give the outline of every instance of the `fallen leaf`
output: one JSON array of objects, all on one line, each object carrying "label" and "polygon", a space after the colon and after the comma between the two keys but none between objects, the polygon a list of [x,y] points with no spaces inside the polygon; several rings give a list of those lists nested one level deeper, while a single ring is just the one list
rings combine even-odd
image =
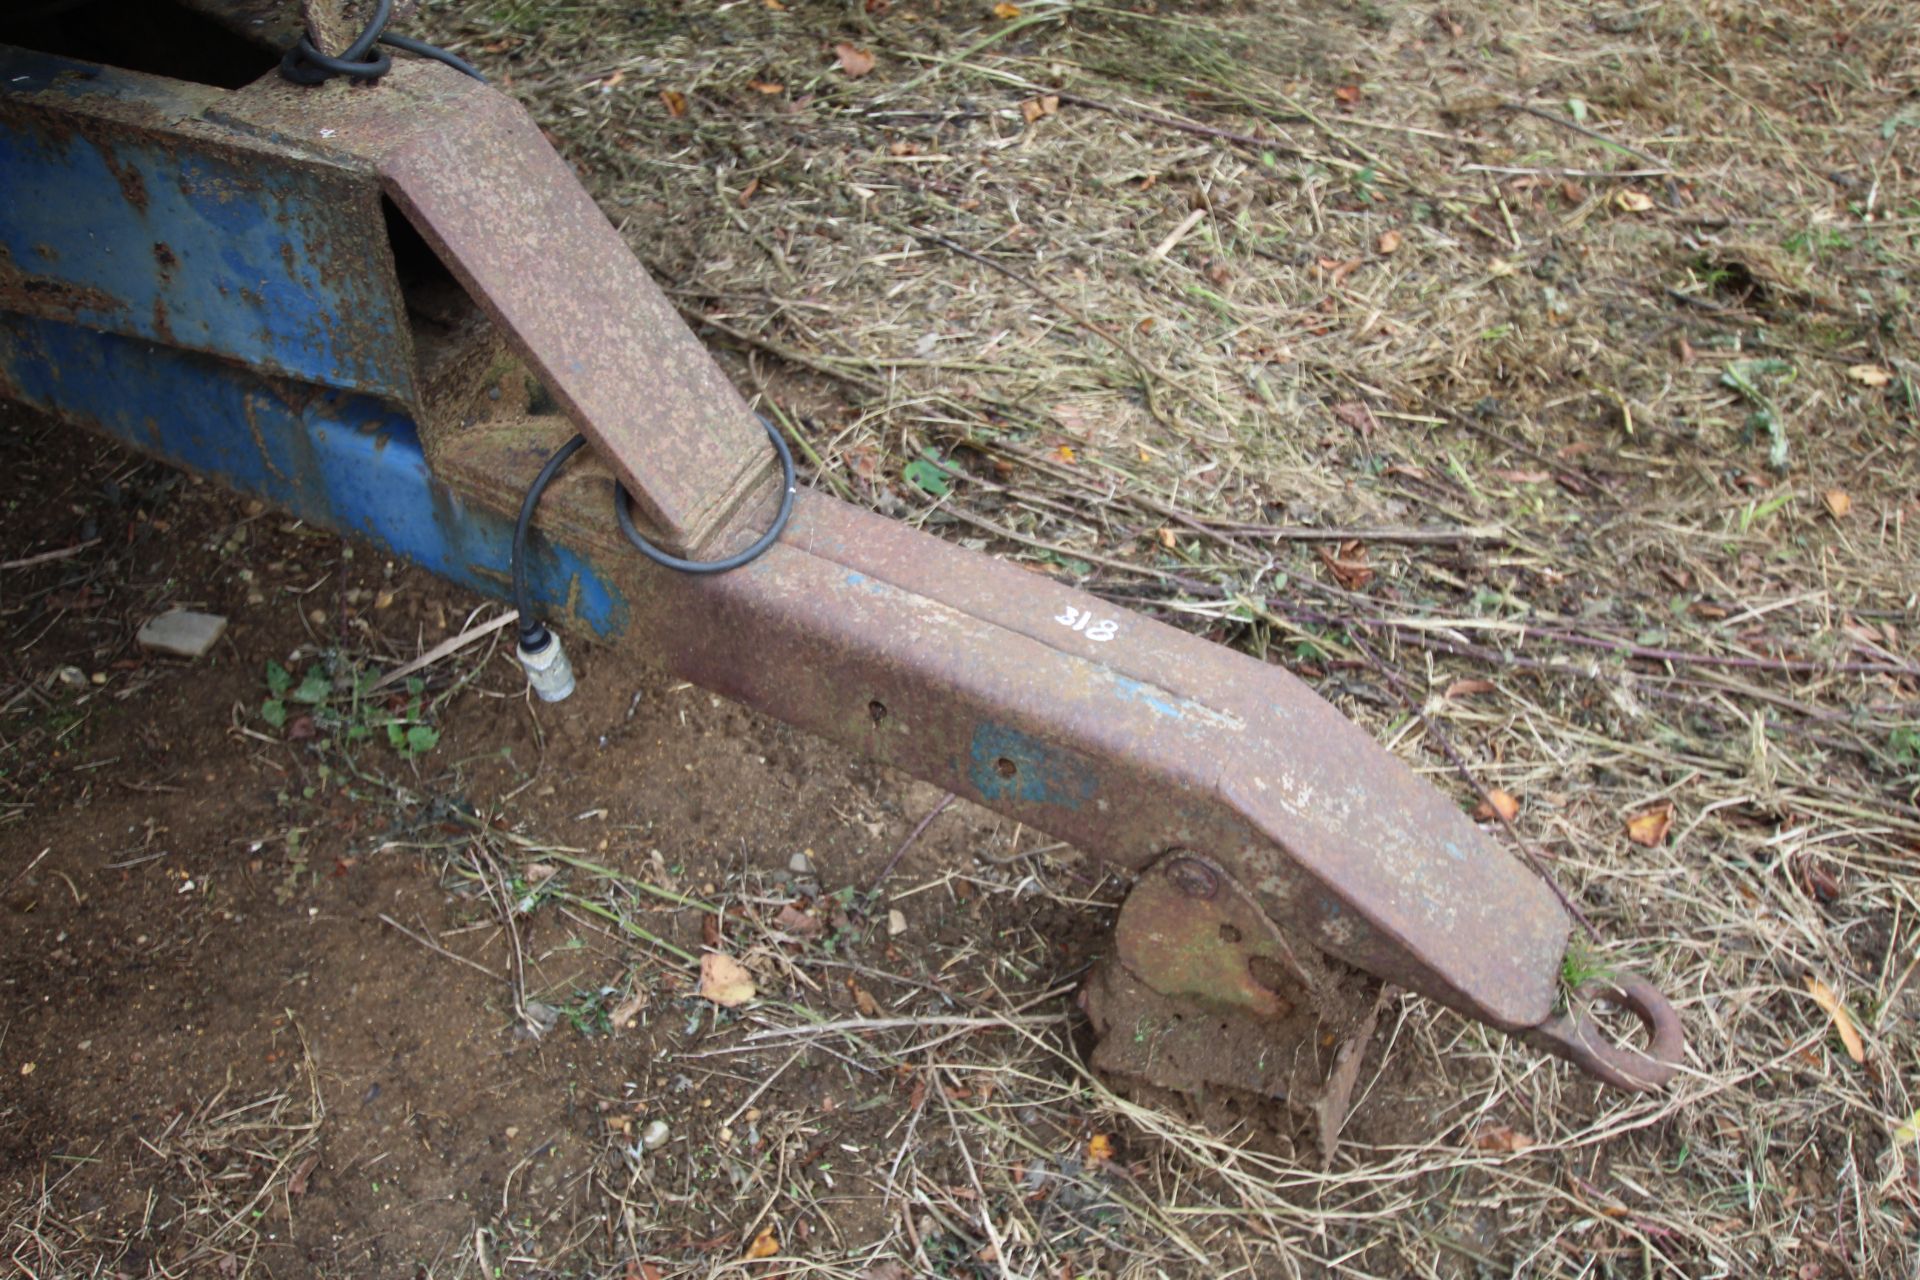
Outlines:
[{"label": "fallen leaf", "polygon": [[765,7],[771,10],[783,12],[787,10],[787,5],[780,0],[763,0]]},{"label": "fallen leaf", "polygon": [[1645,193],[1629,188],[1616,193],[1615,203],[1623,211],[1634,213],[1643,213],[1654,209],[1654,200]]},{"label": "fallen leaf", "polygon": [[889,1259],[866,1269],[859,1275],[858,1280],[912,1280],[911,1273],[899,1260]]},{"label": "fallen leaf", "polygon": [[1475,1129],[1472,1139],[1472,1145],[1479,1150],[1501,1153],[1520,1153],[1534,1145],[1531,1137],[1508,1126],[1484,1123]]},{"label": "fallen leaf", "polygon": [[1893,1140],[1897,1143],[1904,1144],[1920,1140],[1920,1111],[1916,1111],[1893,1130]]},{"label": "fallen leaf", "polygon": [[1829,987],[1816,977],[1809,975],[1806,979],[1807,988],[1812,998],[1832,1019],[1849,1057],[1856,1063],[1864,1063],[1864,1046],[1848,1012],[1839,998]]},{"label": "fallen leaf", "polygon": [[1351,591],[1358,591],[1370,583],[1375,575],[1368,561],[1366,548],[1355,540],[1341,545],[1337,552],[1323,544],[1316,548],[1319,557],[1342,588]]},{"label": "fallen leaf", "polygon": [[1488,798],[1480,803],[1473,814],[1477,820],[1485,821],[1498,817],[1504,821],[1512,821],[1519,813],[1520,803],[1515,797],[1501,789],[1495,788],[1488,790]]},{"label": "fallen leaf", "polygon": [[1551,473],[1543,470],[1517,470],[1495,469],[1490,473],[1496,478],[1517,484],[1534,484],[1546,482],[1552,478]]},{"label": "fallen leaf", "polygon": [[1664,843],[1672,825],[1673,807],[1669,802],[1630,817],[1626,824],[1626,835],[1631,842],[1649,848],[1659,847]]},{"label": "fallen leaf", "polygon": [[770,95],[779,94],[785,92],[784,83],[756,80],[747,81],[747,86],[758,93]]},{"label": "fallen leaf", "polygon": [[1019,108],[1025,121],[1031,124],[1043,117],[1057,114],[1060,101],[1058,95],[1046,95],[1022,101]]},{"label": "fallen leaf", "polygon": [[1010,20],[1020,16],[1021,10],[1017,5],[1003,1],[994,5],[990,11],[993,17],[1002,20]]},{"label": "fallen leaf", "polygon": [[1850,379],[1864,386],[1877,388],[1889,385],[1893,378],[1893,374],[1884,368],[1869,364],[1860,364],[1849,367],[1846,374]]},{"label": "fallen leaf", "polygon": [[1086,1151],[1086,1159],[1089,1164],[1100,1164],[1113,1160],[1115,1149],[1111,1137],[1105,1134],[1097,1134],[1088,1140]]},{"label": "fallen leaf", "polygon": [[1328,273],[1330,285],[1338,287],[1347,276],[1364,264],[1364,259],[1359,257],[1342,260],[1336,260],[1322,257],[1317,260],[1318,266]]},{"label": "fallen leaf", "polygon": [[824,931],[824,923],[816,914],[801,910],[792,904],[785,904],[776,915],[773,925],[783,931],[805,937],[817,936]]},{"label": "fallen leaf", "polygon": [[530,883],[540,883],[550,878],[557,873],[557,869],[554,865],[540,862],[527,863],[522,869],[525,879]]},{"label": "fallen leaf", "polygon": [[617,1029],[627,1029],[635,1025],[639,1013],[645,1009],[649,1001],[647,993],[642,989],[637,989],[609,1012],[610,1024]]},{"label": "fallen leaf", "polygon": [[315,1152],[308,1155],[296,1168],[289,1178],[286,1189],[289,1196],[300,1196],[305,1194],[311,1174],[319,1162],[319,1153]]},{"label": "fallen leaf", "polygon": [[1473,678],[1463,678],[1451,682],[1444,692],[1444,698],[1452,699],[1495,692],[1496,686],[1489,680]]},{"label": "fallen leaf", "polygon": [[1382,233],[1379,237],[1376,244],[1377,250],[1381,255],[1391,255],[1397,251],[1402,242],[1402,236],[1399,231],[1390,229]]},{"label": "fallen leaf", "polygon": [[1053,452],[1053,456],[1062,463],[1073,464],[1076,460],[1076,454],[1073,448],[1067,445],[1060,445]]},{"label": "fallen leaf", "polygon": [[833,45],[833,52],[843,72],[850,78],[861,78],[872,72],[876,64],[875,56],[870,52],[845,42],[840,42]]},{"label": "fallen leaf", "polygon": [[677,91],[664,90],[659,93],[659,97],[671,116],[677,118],[686,116],[688,109],[688,103],[686,97]]},{"label": "fallen leaf", "polygon": [[1173,529],[1169,527],[1162,527],[1157,530],[1158,539],[1167,550],[1177,550],[1178,545],[1176,535]]},{"label": "fallen leaf", "polygon": [[1850,514],[1852,507],[1850,495],[1843,489],[1836,488],[1827,491],[1823,496],[1826,507],[1835,519],[1842,519]]},{"label": "fallen leaf", "polygon": [[719,952],[708,952],[701,957],[701,976],[698,991],[699,996],[723,1007],[738,1007],[752,1000],[758,991],[749,972],[731,957]]},{"label": "fallen leaf", "polygon": [[780,1244],[775,1227],[769,1224],[759,1232],[748,1247],[743,1257],[748,1260],[770,1257],[779,1252]]},{"label": "fallen leaf", "polygon": [[1346,401],[1333,405],[1330,411],[1337,420],[1357,432],[1364,438],[1370,437],[1376,425],[1376,421],[1369,407],[1362,401]]},{"label": "fallen leaf", "polygon": [[1358,103],[1362,96],[1361,88],[1357,85],[1350,84],[1337,87],[1334,91],[1335,99],[1345,105],[1353,105]]}]

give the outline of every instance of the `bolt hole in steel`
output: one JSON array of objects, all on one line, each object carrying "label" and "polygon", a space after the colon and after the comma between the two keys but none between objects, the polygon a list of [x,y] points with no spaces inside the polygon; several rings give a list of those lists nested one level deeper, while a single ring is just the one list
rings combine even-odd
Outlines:
[{"label": "bolt hole in steel", "polygon": [[889,711],[885,704],[876,699],[869,702],[867,709],[872,722],[877,725],[888,719]]},{"label": "bolt hole in steel", "polygon": [[1181,855],[1171,858],[1166,864],[1166,875],[1175,888],[1189,897],[1211,899],[1219,890],[1219,877],[1211,867],[1194,857]]},{"label": "bolt hole in steel", "polygon": [[1018,774],[1018,766],[1014,761],[1006,757],[1000,757],[995,759],[993,766],[996,773],[1003,779],[1012,779]]}]

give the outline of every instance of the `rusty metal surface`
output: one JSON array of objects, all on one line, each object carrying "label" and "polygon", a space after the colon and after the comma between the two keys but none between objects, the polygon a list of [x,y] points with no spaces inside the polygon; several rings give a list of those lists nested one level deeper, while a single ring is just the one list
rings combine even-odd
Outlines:
[{"label": "rusty metal surface", "polygon": [[1128,970],[1160,995],[1189,998],[1206,1006],[1242,1010],[1262,1018],[1278,1018],[1291,1011],[1295,1001],[1282,993],[1305,980],[1292,947],[1249,894],[1208,859],[1180,850],[1165,857],[1143,873],[1126,899],[1115,925],[1115,954]]},{"label": "rusty metal surface", "polygon": [[[236,367],[220,373],[234,405],[185,452],[100,402],[91,376],[92,417],[139,444],[204,466],[318,518],[365,525],[465,583],[506,591],[499,536],[544,457],[578,426],[600,445],[599,458],[566,471],[543,503],[539,555],[577,568],[565,612],[697,683],[840,742],[1119,864],[1148,872],[1140,907],[1180,955],[1131,954],[1179,999],[1206,991],[1248,1016],[1279,1015],[1288,959],[1311,991],[1292,940],[1528,1039],[1625,1088],[1657,1084],[1683,1051],[1677,1018],[1652,988],[1623,974],[1589,992],[1622,1001],[1651,1027],[1653,1059],[1604,1043],[1589,1013],[1555,1011],[1569,922],[1557,899],[1442,796],[1290,674],[1037,576],[814,494],[803,495],[785,539],[757,562],[717,578],[676,575],[632,554],[610,520],[615,467],[675,552],[746,538],[772,493],[772,464],[756,421],[519,108],[442,66],[411,63],[379,87],[256,85],[176,128],[184,136],[228,126],[296,169],[312,147],[338,158],[331,169],[364,192],[371,169],[566,407],[570,419],[449,420],[436,429],[430,478],[418,452],[336,436],[329,447],[367,473],[283,484],[289,462],[315,443],[298,388],[271,389],[288,411],[265,418]],[[106,369],[104,348],[83,339],[85,294],[71,293],[32,329],[45,357],[10,364],[12,385],[52,404],[77,400],[64,368]],[[150,382],[175,400],[192,379],[149,350]],[[287,299],[295,317],[338,314],[310,291]],[[250,194],[267,176],[241,173],[228,186]],[[1210,925],[1220,946],[1208,953],[1195,929]],[[431,510],[388,510],[424,493]],[[377,472],[386,500],[364,501]],[[1237,955],[1248,980],[1226,972]]]},{"label": "rusty metal surface", "polygon": [[[1434,790],[1286,672],[1126,612],[1027,571],[964,551],[816,494],[803,494],[787,537],[757,563],[714,579],[690,579],[647,569],[616,539],[605,516],[611,477],[589,462],[559,479],[541,509],[545,529],[628,587],[636,641],[684,677],[860,750],[1120,864],[1142,869],[1171,848],[1201,850],[1280,924],[1334,956],[1504,1029],[1532,1028],[1552,1016],[1569,923],[1554,895]],[[447,443],[439,465],[456,488],[505,511],[565,429],[508,422],[474,429]]]},{"label": "rusty metal surface", "polygon": [[413,398],[413,353],[372,172],[296,146],[235,133],[201,118],[229,97],[226,91],[0,46],[0,185],[36,194],[33,199],[0,199],[0,309],[70,322],[232,359],[275,373],[406,402]]},{"label": "rusty metal surface", "polygon": [[1281,1012],[1264,1016],[1245,1009],[1204,1007],[1191,999],[1160,993],[1111,956],[1096,965],[1082,990],[1080,1002],[1096,1038],[1089,1064],[1106,1079],[1138,1091],[1140,1086],[1187,1094],[1224,1089],[1301,1106],[1310,1105],[1326,1078],[1334,1056],[1320,1023],[1304,999],[1290,1000]]},{"label": "rusty metal surface", "polygon": [[778,476],[757,419],[523,110],[498,92],[437,63],[400,60],[377,87],[333,83],[307,88],[264,81],[232,96],[223,117],[363,158],[379,170],[385,188],[478,303],[489,312],[597,453],[615,463],[658,545],[677,554],[699,556],[751,498],[770,492]]},{"label": "rusty metal surface", "polygon": [[[1676,1011],[1659,991],[1640,976],[1622,971],[1587,980],[1574,994],[1575,1006],[1529,1032],[1525,1038],[1532,1044],[1567,1059],[1600,1080],[1624,1089],[1647,1090],[1665,1086],[1677,1073],[1685,1051],[1684,1031]],[[1603,1000],[1618,1004],[1639,1019],[1649,1034],[1646,1049],[1614,1044],[1593,1016],[1590,1003]]]},{"label": "rusty metal surface", "polygon": [[[340,56],[360,33],[376,10],[376,0],[301,0],[300,10],[305,29],[316,48],[328,56]],[[417,7],[417,0],[394,0],[388,27],[392,28],[410,16]]]}]

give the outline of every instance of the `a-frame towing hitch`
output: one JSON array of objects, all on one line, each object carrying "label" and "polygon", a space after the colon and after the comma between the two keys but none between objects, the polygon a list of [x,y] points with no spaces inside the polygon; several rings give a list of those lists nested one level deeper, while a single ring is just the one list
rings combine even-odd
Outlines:
[{"label": "a-frame towing hitch", "polygon": [[[1548,885],[1491,842],[1458,808],[1287,672],[808,490],[772,548],[731,573],[688,575],[635,554],[612,517],[616,478],[632,496],[632,522],[666,552],[707,561],[751,544],[774,516],[784,487],[762,426],[517,104],[440,63],[398,57],[379,83],[297,85],[274,73],[231,91],[0,47],[0,391],[498,596],[508,593],[513,520],[536,471],[577,430],[590,442],[541,500],[529,558],[529,589],[558,625],[854,749],[1138,873],[1112,949],[1081,997],[1102,1039],[1095,1064],[1140,1074],[1129,1052],[1141,1017],[1163,1014],[1156,1058],[1191,1081],[1296,1096],[1327,1068],[1322,1022],[1352,971],[1420,993],[1631,1090],[1662,1086],[1684,1052],[1676,1013],[1644,980],[1618,973],[1562,990],[1570,917]],[[1597,998],[1625,1007],[1647,1027],[1644,1049],[1610,1041],[1590,1009]],[[528,413],[520,369],[535,374],[561,412]]]}]

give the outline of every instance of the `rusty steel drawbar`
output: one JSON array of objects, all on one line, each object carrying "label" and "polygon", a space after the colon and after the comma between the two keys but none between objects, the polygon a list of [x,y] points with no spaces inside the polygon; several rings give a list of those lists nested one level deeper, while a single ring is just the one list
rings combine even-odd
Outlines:
[{"label": "rusty steel drawbar", "polygon": [[[216,85],[0,43],[0,392],[499,597],[510,594],[515,519],[543,462],[577,433],[589,442],[540,499],[522,567],[528,596],[553,622],[1026,823],[1142,876],[1121,915],[1115,958],[1132,982],[1263,1024],[1298,1004],[1281,989],[1327,957],[1526,1040],[1623,1089],[1654,1089],[1674,1075],[1685,1050],[1676,1012],[1645,980],[1618,972],[1563,990],[1570,918],[1548,885],[1489,840],[1456,806],[1287,672],[806,489],[791,496],[764,428],[520,106],[452,65],[399,55],[382,75],[296,83],[279,73],[280,54],[302,33],[323,59],[348,51],[355,28],[261,18],[262,0],[193,0],[194,22],[217,24],[236,60]],[[613,517],[616,485],[631,495],[634,529],[670,556],[712,562],[755,544],[790,499],[790,520],[760,555],[726,573],[693,575],[637,555]],[[1601,998],[1632,1012],[1649,1032],[1644,1048],[1613,1042],[1592,1012]],[[524,370],[536,377],[559,411],[533,411]]]}]

